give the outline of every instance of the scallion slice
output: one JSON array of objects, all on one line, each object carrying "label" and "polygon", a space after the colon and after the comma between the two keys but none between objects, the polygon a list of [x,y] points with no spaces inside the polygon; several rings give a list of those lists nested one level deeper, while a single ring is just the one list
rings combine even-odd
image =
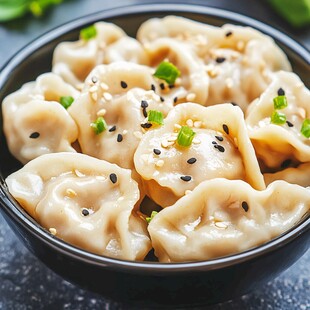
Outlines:
[{"label": "scallion slice", "polygon": [[195,135],[196,134],[190,127],[186,126],[182,126],[179,132],[177,139],[177,143],[181,146],[188,147],[190,146]]},{"label": "scallion slice", "polygon": [[305,119],[302,124],[301,131],[301,132],[306,138],[310,138],[310,119]]},{"label": "scallion slice", "polygon": [[149,224],[154,217],[155,216],[159,213],[156,211],[152,211],[151,216],[150,217],[146,217],[147,224],[148,222]]},{"label": "scallion slice", "polygon": [[89,26],[85,28],[83,28],[80,32],[80,38],[84,40],[85,41],[87,41],[91,39],[96,37],[97,35],[97,31],[95,25],[90,25],[92,26]]},{"label": "scallion slice", "polygon": [[107,129],[107,125],[103,117],[98,117],[94,123],[93,121],[90,125],[91,127],[94,131],[96,135],[100,134],[101,133]]},{"label": "scallion slice", "polygon": [[273,99],[274,107],[275,110],[278,110],[286,108],[288,106],[287,99],[285,95],[282,95],[278,96]]},{"label": "scallion slice", "polygon": [[170,85],[172,85],[174,84],[176,79],[180,76],[180,72],[176,66],[171,63],[167,61],[162,61],[157,68],[155,74],[154,72],[154,76],[165,81]]},{"label": "scallion slice", "polygon": [[59,101],[62,106],[66,109],[68,109],[71,105],[73,103],[74,99],[72,96],[62,96],[61,98],[60,96],[60,101]]},{"label": "scallion slice", "polygon": [[286,123],[286,115],[282,113],[275,111],[274,111],[271,117],[271,122],[272,124],[281,125]]},{"label": "scallion slice", "polygon": [[148,113],[148,122],[150,123],[154,123],[159,125],[163,125],[164,124],[163,120],[164,118],[162,112],[154,110],[150,110]]}]

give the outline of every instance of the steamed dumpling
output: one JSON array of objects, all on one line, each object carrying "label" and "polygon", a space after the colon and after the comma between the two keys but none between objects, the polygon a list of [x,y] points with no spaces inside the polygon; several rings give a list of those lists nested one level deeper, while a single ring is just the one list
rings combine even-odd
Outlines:
[{"label": "steamed dumpling", "polygon": [[[306,119],[310,119],[310,91],[305,86],[296,74],[282,71],[274,75],[272,83],[267,88],[261,96],[251,104],[246,120],[250,138],[254,146],[257,156],[266,168],[280,170],[288,166],[293,166],[302,163],[310,162],[310,139],[305,137],[301,132],[302,123]],[[273,99],[284,92],[287,102],[287,107],[276,111],[282,113],[286,116],[286,122],[281,125],[271,123],[271,115],[275,112]]]},{"label": "steamed dumpling", "polygon": [[172,16],[168,16],[161,19],[157,18],[150,19],[141,25],[138,31],[137,37],[147,48],[153,44],[158,38],[169,38],[173,41],[177,40],[182,45],[188,44],[204,64],[204,70],[207,72],[210,79],[208,93],[208,97],[204,104],[210,105],[227,102],[236,102],[245,112],[249,103],[256,98],[263,92],[270,81],[270,77],[271,73],[279,70],[285,70],[290,71],[291,67],[286,56],[275,43],[271,38],[249,27],[244,27],[228,24],[221,27],[215,27],[180,17]]},{"label": "steamed dumpling", "polygon": [[67,242],[91,252],[115,258],[133,260],[143,260],[150,249],[150,241],[146,229],[146,222],[132,210],[139,198],[139,191],[136,182],[130,178],[130,170],[122,169],[116,165],[81,154],[58,153],[45,155],[35,159],[16,172],[7,177],[6,182],[10,192],[26,211],[43,226]]},{"label": "steamed dumpling", "polygon": [[63,81],[60,77],[52,73],[47,73],[39,76],[36,81],[27,83],[20,89],[6,97],[2,104],[4,131],[10,152],[21,162],[25,163],[34,158],[43,154],[58,152],[76,152],[72,145],[77,139],[78,133],[77,126],[67,111],[59,102],[61,96],[71,96],[74,100],[80,93],[71,86]]},{"label": "steamed dumpling", "polygon": [[79,88],[93,68],[97,65],[121,60],[134,62],[144,64],[148,64],[147,56],[139,42],[132,38],[127,37],[126,33],[120,28],[114,24],[103,22],[99,22],[94,24],[97,33],[95,37],[88,40],[79,39],[78,41],[72,42],[62,42],[55,49],[53,57],[53,72],[61,76],[66,81],[75,87]]},{"label": "steamed dumpling", "polygon": [[[173,204],[189,190],[193,190],[200,183],[205,180],[219,177],[245,180],[251,184],[254,188],[263,189],[265,185],[255,155],[253,147],[247,134],[242,111],[230,104],[223,104],[210,107],[206,107],[193,103],[184,103],[178,105],[170,111],[162,127],[148,132],[143,136],[134,156],[135,170],[142,176],[145,190],[148,196],[158,204],[163,207]],[[176,142],[179,130],[182,125],[191,126],[196,135],[190,147],[182,147]]]},{"label": "steamed dumpling", "polygon": [[171,262],[200,261],[244,251],[268,241],[284,232],[297,223],[310,208],[310,190],[299,186],[290,184],[283,181],[277,181],[271,184],[266,190],[256,191],[248,184],[239,180],[214,179],[202,183],[190,193],[179,200],[172,206],[164,209],[154,216],[148,227],[155,253],[160,262]]}]

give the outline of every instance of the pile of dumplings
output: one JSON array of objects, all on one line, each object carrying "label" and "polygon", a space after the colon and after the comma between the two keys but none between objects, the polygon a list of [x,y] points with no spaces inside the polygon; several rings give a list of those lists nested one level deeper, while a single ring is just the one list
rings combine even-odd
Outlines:
[{"label": "pile of dumplings", "polygon": [[[54,50],[52,72],[42,74],[5,98],[2,105],[4,131],[10,152],[25,166],[5,179],[10,193],[35,220],[52,234],[75,246],[97,254],[124,260],[145,260],[152,249],[159,262],[182,262],[207,260],[244,251],[269,241],[294,226],[310,209],[310,92],[292,69],[287,57],[271,38],[251,28],[227,24],[221,27],[215,27],[180,17],[169,16],[147,20],[139,27],[136,39],[130,37],[116,25],[101,21],[86,29],[91,35],[85,37],[82,32],[78,41],[60,43]],[[177,68],[178,75],[172,83],[154,74],[163,61]],[[186,146],[180,142],[180,133],[185,127],[192,135]],[[151,111],[162,117],[159,122],[150,119]],[[280,97],[282,105],[276,109],[275,100]]]}]

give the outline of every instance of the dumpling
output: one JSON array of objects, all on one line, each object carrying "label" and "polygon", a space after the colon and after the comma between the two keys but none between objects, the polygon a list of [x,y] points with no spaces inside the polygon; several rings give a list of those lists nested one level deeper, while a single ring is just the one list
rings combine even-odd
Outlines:
[{"label": "dumpling", "polygon": [[61,96],[71,96],[74,100],[80,93],[71,86],[63,81],[60,77],[52,73],[46,73],[38,77],[36,81],[27,83],[20,89],[6,97],[2,104],[4,133],[11,153],[21,162],[25,163],[34,158],[43,154],[57,152],[76,152],[72,145],[77,139],[78,133],[77,126],[67,111],[59,102]]},{"label": "dumpling", "polygon": [[[282,71],[274,75],[272,82],[261,96],[250,105],[248,114],[246,117],[246,122],[251,140],[253,144],[258,157],[266,167],[265,170],[281,170],[288,166],[294,166],[300,163],[310,162],[310,139],[305,136],[301,133],[302,124],[306,119],[310,119],[310,91],[305,86],[296,74]],[[279,110],[275,110],[273,99],[279,96],[279,94],[284,95],[287,101],[287,106]],[[277,124],[276,119],[272,121],[273,113],[280,113],[284,115],[283,124]]]},{"label": "dumpling", "polygon": [[140,43],[133,38],[129,38],[123,30],[114,24],[103,22],[98,22],[94,24],[97,33],[94,37],[87,40],[80,39],[74,42],[62,42],[55,49],[53,57],[53,66],[52,71],[60,76],[66,81],[75,87],[79,88],[93,68],[97,65],[118,60],[137,62],[143,64],[148,64],[148,59]]},{"label": "dumpling", "polygon": [[262,191],[256,191],[248,184],[239,180],[213,179],[202,183],[192,192],[178,200],[174,205],[164,209],[154,216],[148,227],[155,253],[160,262],[177,262],[206,260],[243,251],[266,242],[290,229],[310,210],[310,190],[305,188],[282,181],[276,181]]},{"label": "dumpling", "polygon": [[[98,66],[92,71],[86,80],[84,88],[81,95],[72,105],[69,109],[69,112],[77,123],[79,130],[79,135],[78,139],[83,153],[115,163],[124,168],[134,169],[133,160],[133,156],[143,134],[147,129],[140,126],[146,123],[147,111],[152,110],[162,111],[164,117],[173,106],[161,101],[159,96],[155,94],[153,90],[150,90],[152,84],[156,83],[148,67],[136,64],[124,62],[116,62],[111,64]],[[103,117],[107,125],[107,129],[100,134],[96,134],[90,125],[99,117]]]},{"label": "dumpling", "polygon": [[161,19],[155,18],[149,20],[142,24],[138,31],[137,37],[147,48],[151,45],[153,41],[159,38],[170,38],[173,40],[177,40],[184,45],[186,43],[194,49],[197,56],[201,59],[204,64],[204,70],[207,72],[210,79],[208,97],[204,105],[210,105],[228,102],[236,102],[245,112],[249,103],[260,95],[264,90],[270,81],[271,73],[280,70],[291,71],[291,67],[287,58],[283,52],[275,43],[271,38],[249,27],[244,27],[228,24],[221,27],[215,27],[180,17],[172,16],[168,16]]},{"label": "dumpling", "polygon": [[[147,45],[146,50],[148,53],[150,60],[150,66],[156,68],[162,61],[168,61],[178,68],[180,72],[180,76],[176,81],[172,88],[166,83],[161,84],[162,88],[157,89],[165,99],[176,104],[189,101],[198,103],[204,105],[208,97],[209,85],[209,78],[204,68],[203,62],[199,59],[190,46],[179,41],[167,38],[160,38]],[[164,82],[159,80],[159,83]]]},{"label": "dumpling", "polygon": [[26,164],[23,168],[7,177],[6,181],[10,193],[33,218],[41,225],[63,240],[85,250],[102,255],[121,259],[136,260],[143,260],[150,249],[150,242],[146,228],[146,221],[138,216],[134,209],[135,205],[139,198],[139,191],[136,182],[130,178],[130,170],[122,169],[116,165],[81,154],[58,153],[41,156]]},{"label": "dumpling", "polygon": [[[173,108],[165,119],[163,127],[148,132],[143,136],[134,156],[135,170],[142,176],[146,194],[158,204],[163,207],[172,205],[189,190],[193,190],[200,183],[205,180],[219,177],[245,180],[255,188],[260,189],[265,189],[263,177],[260,172],[253,148],[248,136],[243,118],[243,114],[240,108],[227,104],[206,107],[193,103],[182,103]],[[181,126],[190,126],[196,134],[190,146],[186,147],[179,146],[176,140]]]},{"label": "dumpling", "polygon": [[296,167],[290,167],[274,173],[267,173],[263,174],[266,185],[270,184],[271,183],[276,180],[283,180],[292,184],[295,184],[306,187],[310,187],[310,163],[303,163]]}]

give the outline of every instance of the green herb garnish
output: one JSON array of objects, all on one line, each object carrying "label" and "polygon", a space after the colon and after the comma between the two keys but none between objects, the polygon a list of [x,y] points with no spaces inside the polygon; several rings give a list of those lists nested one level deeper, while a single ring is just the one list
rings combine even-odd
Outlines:
[{"label": "green herb garnish", "polygon": [[177,143],[181,146],[188,147],[190,146],[195,135],[196,134],[190,127],[186,126],[182,126],[179,132],[177,139]]},{"label": "green herb garnish", "polygon": [[96,37],[97,35],[97,30],[95,26],[96,25],[92,25],[90,26],[89,26],[85,28],[83,28],[80,32],[80,38],[84,40],[85,41],[87,41],[91,39]]},{"label": "green herb garnish", "polygon": [[302,124],[301,131],[301,132],[306,138],[310,138],[310,119],[305,119]]},{"label": "green herb garnish", "polygon": [[155,216],[159,213],[156,211],[152,211],[151,216],[150,217],[146,217],[147,224],[148,222],[149,224],[154,217]]},{"label": "green herb garnish", "polygon": [[98,117],[96,121],[91,123],[90,125],[91,127],[94,131],[96,135],[100,134],[101,133],[107,129],[107,125],[103,117]]},{"label": "green herb garnish", "polygon": [[164,124],[163,120],[164,118],[162,112],[154,110],[150,110],[148,113],[148,122],[150,123],[154,123],[159,125],[163,125]]},{"label": "green herb garnish", "polygon": [[71,105],[73,103],[74,99],[72,96],[63,96],[61,97],[60,98],[60,104],[66,109],[68,109]]},{"label": "green herb garnish", "polygon": [[286,115],[282,113],[275,111],[274,111],[271,117],[271,122],[272,124],[281,125],[286,123]]},{"label": "green herb garnish", "polygon": [[287,107],[288,106],[287,99],[285,95],[282,95],[278,96],[273,99],[274,107],[275,110],[283,109]]},{"label": "green herb garnish", "polygon": [[154,72],[154,76],[165,81],[170,85],[172,85],[174,84],[176,79],[180,76],[180,72],[176,66],[175,66],[171,63],[167,61],[162,61],[157,68],[155,74]]}]

